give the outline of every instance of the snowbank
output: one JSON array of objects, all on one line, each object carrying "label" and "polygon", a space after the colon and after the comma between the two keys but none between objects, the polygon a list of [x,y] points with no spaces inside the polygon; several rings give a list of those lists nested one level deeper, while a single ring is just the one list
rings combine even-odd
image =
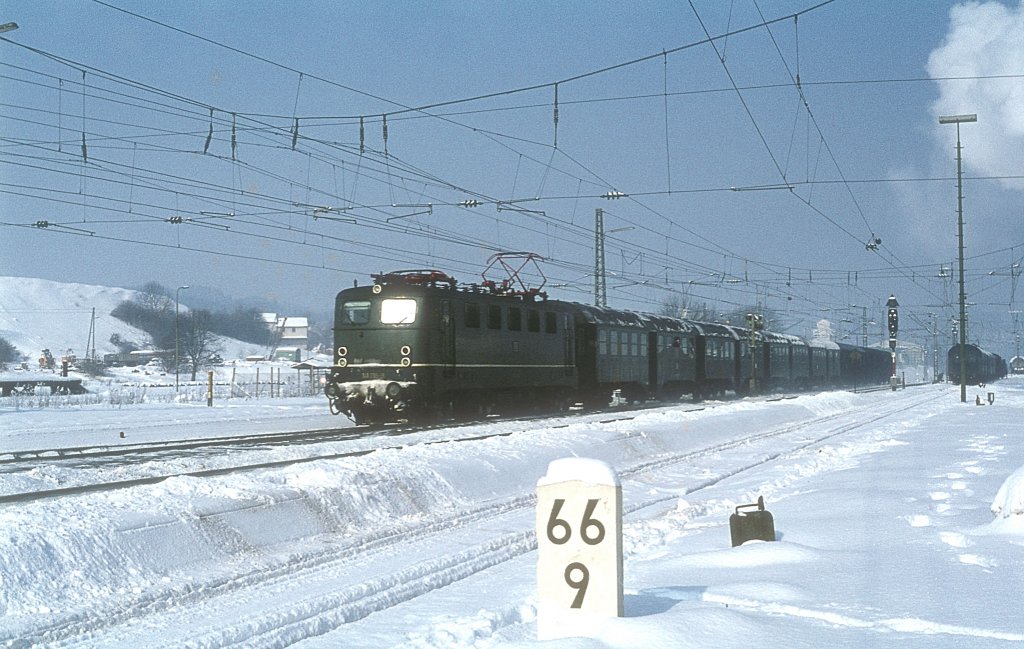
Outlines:
[{"label": "snowbank", "polygon": [[996,519],[987,527],[985,531],[999,535],[1024,536],[1024,465],[1013,473],[1002,483],[993,500],[991,507],[992,512],[996,515]]}]

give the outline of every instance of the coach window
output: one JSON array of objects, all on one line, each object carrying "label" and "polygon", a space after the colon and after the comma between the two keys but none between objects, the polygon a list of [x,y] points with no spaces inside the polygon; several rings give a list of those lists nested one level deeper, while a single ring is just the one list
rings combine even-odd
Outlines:
[{"label": "coach window", "polygon": [[552,312],[545,312],[545,333],[553,334],[557,333],[557,314]]},{"label": "coach window", "polygon": [[465,328],[480,328],[480,308],[478,304],[465,304]]},{"label": "coach window", "polygon": [[381,301],[381,314],[380,318],[382,324],[410,324],[416,321],[417,304],[414,299],[385,299]]},{"label": "coach window", "polygon": [[349,301],[342,304],[342,320],[344,323],[360,325],[369,323],[370,317],[370,301]]},{"label": "coach window", "polygon": [[514,307],[510,307],[508,310],[508,329],[511,331],[522,331],[522,312],[520,308]]},{"label": "coach window", "polygon": [[502,325],[501,311],[501,307],[496,305],[490,305],[488,308],[488,321],[487,325],[489,329],[500,329]]},{"label": "coach window", "polygon": [[648,354],[648,339],[647,335],[640,335],[640,355],[645,358]]},{"label": "coach window", "polygon": [[540,333],[540,312],[536,310],[531,309],[527,311],[527,326],[529,332]]},{"label": "coach window", "polygon": [[598,354],[603,356],[608,354],[608,332],[604,329],[599,329],[597,333],[597,348]]}]

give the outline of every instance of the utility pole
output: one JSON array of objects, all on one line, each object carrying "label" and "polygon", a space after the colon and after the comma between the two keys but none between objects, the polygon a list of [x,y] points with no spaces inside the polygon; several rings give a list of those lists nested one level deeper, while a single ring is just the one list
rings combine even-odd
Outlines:
[{"label": "utility pole", "polygon": [[91,318],[89,332],[86,347],[86,351],[85,364],[90,368],[89,371],[95,371],[97,363],[95,344],[95,307],[93,307],[91,311]]},{"label": "utility pole", "polygon": [[607,307],[607,302],[606,271],[605,266],[605,249],[603,217],[603,209],[596,207],[595,216],[595,272],[594,297],[596,306]]},{"label": "utility pole", "polygon": [[862,346],[867,348],[868,344],[868,325],[867,308],[865,305],[862,309]]},{"label": "utility pole", "polygon": [[181,290],[189,289],[191,286],[186,285],[177,287],[175,294],[175,391],[178,392],[179,386],[179,367],[180,363],[179,358],[179,334],[178,330],[179,308],[179,296]]},{"label": "utility pole", "polygon": [[757,355],[756,350],[757,332],[763,330],[764,322],[763,315],[759,314],[747,313],[746,318],[750,334],[751,371],[750,384],[750,394],[753,395],[757,393]]},{"label": "utility pole", "polygon": [[939,124],[955,123],[957,127],[957,141],[956,145],[957,157],[957,195],[959,266],[959,307],[960,315],[959,338],[959,351],[961,402],[966,402],[966,350],[967,330],[966,299],[964,275],[963,201],[962,182],[962,163],[960,133],[960,123],[977,122],[977,114],[963,114],[965,115],[939,116]]},{"label": "utility pole", "polygon": [[939,352],[938,343],[938,338],[937,317],[935,313],[928,313],[932,320],[932,346],[933,368],[933,372],[932,383],[938,383],[938,356]]}]

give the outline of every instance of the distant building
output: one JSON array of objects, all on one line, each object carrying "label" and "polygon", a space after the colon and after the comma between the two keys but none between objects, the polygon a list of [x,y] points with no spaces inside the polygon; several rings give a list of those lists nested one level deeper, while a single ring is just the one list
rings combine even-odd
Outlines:
[{"label": "distant building", "polygon": [[1024,374],[1024,357],[1016,356],[1011,359],[1010,364],[1010,372],[1013,374]]},{"label": "distant building", "polygon": [[[896,349],[898,366],[925,366],[929,364],[931,351],[920,345],[906,341],[898,340]],[[871,344],[870,347],[891,351],[887,343]]]},{"label": "distant building", "polygon": [[309,326],[307,317],[301,316],[282,316],[275,313],[262,313],[261,317],[271,333],[271,342],[268,346],[274,358],[279,358],[300,361],[302,352],[308,349]]}]

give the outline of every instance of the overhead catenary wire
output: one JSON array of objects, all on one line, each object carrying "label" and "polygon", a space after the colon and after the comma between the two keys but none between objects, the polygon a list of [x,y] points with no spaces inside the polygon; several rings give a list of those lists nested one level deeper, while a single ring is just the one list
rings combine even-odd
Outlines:
[{"label": "overhead catenary wire", "polygon": [[[265,145],[269,148],[292,148],[291,143],[294,137],[295,129],[286,124],[279,125],[275,124],[269,124],[264,127],[255,124],[251,127],[243,127],[242,122],[249,120],[250,115],[242,111],[237,111],[237,135],[240,139],[244,134],[252,135],[261,134],[268,137]],[[383,166],[379,168],[382,175],[380,179],[382,185],[396,190],[405,185],[406,181],[416,177],[412,172],[408,175],[393,175],[388,172],[394,168],[387,165],[394,162],[398,159],[393,155],[393,151],[389,151],[389,155],[385,157],[378,157],[372,154],[367,154],[366,161],[383,161]],[[209,107],[203,106],[202,109],[194,111],[196,114],[196,121],[201,123],[201,127],[194,129],[196,140],[195,151],[200,150],[204,138],[209,139],[214,131],[214,126],[213,109]],[[347,161],[343,158],[334,157],[340,149],[335,149],[335,153],[328,153],[325,149],[318,158],[307,157],[307,164],[315,159],[321,160],[330,165],[343,165]],[[254,166],[244,166],[244,164],[250,164],[257,161],[251,160],[244,163],[240,160],[236,160],[232,162],[235,172],[245,169],[249,169],[261,174],[271,171],[269,169],[261,170]],[[124,143],[134,150],[142,151],[141,142],[136,135],[132,137],[119,139]],[[233,181],[231,187],[226,187],[226,197],[236,199],[240,196],[239,190],[242,186],[242,182],[234,183]],[[546,170],[545,173],[560,173],[552,163],[557,161],[553,155],[550,160],[539,160],[539,164]],[[585,178],[588,183],[593,182],[595,186],[599,186],[601,181],[596,179],[596,173],[592,179],[587,173],[580,176],[578,171],[576,171],[578,182],[581,187]],[[338,146],[338,143],[320,142],[305,142],[305,137],[303,143],[307,147],[330,147],[333,149]],[[572,160],[578,169],[586,169],[583,163],[583,160],[575,159],[574,152],[570,151],[566,153],[565,160]],[[536,219],[543,223],[546,232],[550,232],[555,222],[550,218],[540,217]],[[358,151],[358,145],[352,144],[350,150],[345,152],[343,155],[356,155],[367,152],[362,151]],[[658,195],[664,192],[650,191],[652,192],[636,192],[631,195],[640,199],[644,194],[652,196]],[[89,95],[90,99],[90,107],[92,106],[93,98],[97,91],[95,84],[91,84]],[[565,200],[579,200],[580,196],[587,197],[587,192],[578,192],[576,196],[565,197]],[[387,205],[378,205],[377,208],[383,210],[380,214],[381,219],[387,218]],[[437,187],[446,187],[450,189],[459,185],[442,181]],[[89,135],[89,145],[91,150],[96,147],[96,139],[91,135]],[[221,138],[222,146],[226,141],[226,131],[219,131],[217,135]],[[394,121],[402,118],[393,113],[388,113],[389,121]],[[333,194],[341,199],[346,199],[348,198],[344,192],[340,193],[334,190]],[[134,165],[128,166],[122,165],[122,169],[131,175]],[[551,197],[542,195],[534,199],[553,200],[560,200],[556,197]],[[493,138],[502,138],[511,135],[506,133],[494,133]],[[244,144],[240,142],[238,143],[247,149],[255,144],[247,140]],[[674,229],[677,225],[669,218],[666,219],[670,229]],[[560,105],[570,105],[565,97],[560,97],[559,100]],[[666,86],[661,94],[662,98],[667,98],[669,94]],[[294,213],[295,210],[281,209],[280,214]],[[89,150],[90,165],[92,163],[95,151]],[[286,180],[286,174],[277,173],[276,176],[282,180]],[[728,188],[710,188],[710,191],[724,191]],[[253,208],[249,216],[254,217],[259,213]],[[505,224],[507,225],[519,226],[518,220]],[[708,246],[710,250],[718,250],[718,244]],[[170,152],[179,147],[171,146],[164,149]],[[409,114],[408,117],[423,118],[426,116]],[[219,159],[225,162],[230,160],[222,154]],[[554,231],[559,231],[564,232],[568,235],[568,231],[560,230],[561,226],[557,226]],[[308,190],[312,184],[307,180],[304,185]],[[600,196],[599,191],[589,195],[591,197]],[[361,173],[356,175],[356,178],[363,177],[368,177]],[[93,124],[93,116],[89,115],[89,123]],[[672,192],[675,188],[668,186],[667,192]],[[306,132],[307,125],[303,122],[304,136]],[[58,146],[59,148],[62,137],[57,137]],[[297,100],[296,105],[293,109],[293,116],[297,111]],[[357,164],[354,157],[351,163],[354,167]],[[517,200],[521,197],[512,196],[510,200]],[[813,185],[808,182],[808,186],[820,186],[817,182]],[[456,202],[449,199],[447,202],[451,205]],[[664,53],[660,53],[655,56],[662,56],[665,61]],[[131,183],[130,175],[124,177]],[[274,177],[274,174],[268,172],[268,177]],[[686,261],[682,258],[678,258],[674,261]],[[220,114],[225,117],[229,114],[225,112]],[[691,237],[682,237],[681,240],[687,240]],[[494,205],[497,203],[497,199],[492,199]],[[742,259],[742,256],[736,255],[736,259]],[[180,148],[183,154],[187,149]],[[274,214],[275,212],[269,210],[268,214]],[[706,191],[701,188],[694,191]],[[227,153],[223,148],[220,153]],[[8,140],[5,144],[9,145],[11,144]],[[114,161],[106,160],[108,164]],[[302,155],[309,155],[308,151]],[[343,200],[338,204],[345,204]],[[438,205],[444,201],[437,201]],[[435,176],[432,181],[438,180]],[[361,164],[363,158],[359,158]],[[420,170],[414,173],[419,173],[423,170]],[[92,176],[89,182],[93,182]],[[546,143],[549,147],[551,143]],[[611,185],[611,183],[606,183],[606,185]],[[460,190],[465,189],[470,188],[460,188]],[[282,199],[278,195],[277,199]],[[426,228],[421,231],[426,232]],[[638,276],[642,277],[642,273]],[[543,188],[543,181],[541,185]]]}]

